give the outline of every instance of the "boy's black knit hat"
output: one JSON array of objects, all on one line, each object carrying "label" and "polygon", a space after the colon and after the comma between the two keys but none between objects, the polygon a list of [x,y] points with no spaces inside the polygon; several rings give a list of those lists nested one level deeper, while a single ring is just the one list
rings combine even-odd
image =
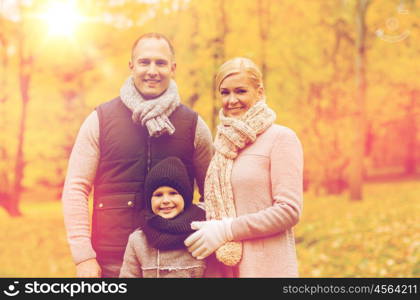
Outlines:
[{"label": "boy's black knit hat", "polygon": [[186,167],[180,159],[176,157],[169,157],[162,160],[151,168],[145,179],[144,192],[145,207],[151,210],[151,200],[153,192],[158,188],[162,186],[168,186],[177,190],[182,196],[184,200],[184,206],[185,208],[189,207],[193,199],[193,191],[192,184],[189,178]]}]

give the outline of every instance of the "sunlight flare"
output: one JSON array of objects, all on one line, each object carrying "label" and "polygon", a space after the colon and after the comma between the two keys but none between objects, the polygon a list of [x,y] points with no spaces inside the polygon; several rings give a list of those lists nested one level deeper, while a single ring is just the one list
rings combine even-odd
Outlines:
[{"label": "sunlight flare", "polygon": [[48,34],[54,36],[72,36],[74,33],[77,26],[80,21],[81,17],[75,6],[73,2],[57,2],[51,4],[42,15],[42,19],[45,21],[48,27]]}]

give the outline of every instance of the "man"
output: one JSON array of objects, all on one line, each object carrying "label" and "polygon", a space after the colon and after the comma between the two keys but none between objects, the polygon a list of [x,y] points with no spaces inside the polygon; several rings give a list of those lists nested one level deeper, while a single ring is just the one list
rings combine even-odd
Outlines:
[{"label": "man", "polygon": [[[152,166],[168,156],[178,156],[186,165],[190,179],[195,179],[202,199],[205,174],[213,152],[211,133],[204,121],[194,112],[180,103],[176,84],[173,78],[176,66],[173,48],[167,37],[157,33],[148,33],[137,39],[133,46],[131,59],[129,63],[131,75],[123,85],[119,97],[100,105],[86,119],[80,129],[71,154],[62,199],[65,224],[71,251],[76,267],[77,277],[118,277],[129,234],[141,225],[138,215],[143,206],[144,178]],[[90,233],[89,210],[88,200],[92,185],[94,188],[92,226],[92,237]]]}]

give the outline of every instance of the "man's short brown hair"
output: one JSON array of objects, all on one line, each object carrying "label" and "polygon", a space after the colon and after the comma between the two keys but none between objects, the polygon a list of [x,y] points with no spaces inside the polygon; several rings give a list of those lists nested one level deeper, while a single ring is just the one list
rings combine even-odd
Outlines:
[{"label": "man's short brown hair", "polygon": [[132,47],[132,56],[134,51],[134,50],[140,40],[148,38],[162,39],[166,41],[170,49],[173,59],[175,58],[175,52],[172,44],[168,38],[164,35],[159,33],[153,32],[148,33],[144,34],[137,38]]}]

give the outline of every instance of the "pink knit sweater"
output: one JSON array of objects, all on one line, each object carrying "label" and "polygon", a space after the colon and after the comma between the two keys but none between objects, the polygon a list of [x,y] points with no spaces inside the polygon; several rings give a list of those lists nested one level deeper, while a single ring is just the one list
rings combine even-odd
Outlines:
[{"label": "pink knit sweater", "polygon": [[293,228],[297,223],[301,214],[303,205],[303,154],[301,144],[295,133],[291,129],[278,125],[273,125],[259,136],[255,142],[244,149],[237,157],[234,162],[231,180],[237,216],[232,223],[232,228],[234,240],[243,240],[243,258],[235,269],[223,266],[219,263],[212,261],[207,276],[272,277],[298,277],[298,271]]}]

